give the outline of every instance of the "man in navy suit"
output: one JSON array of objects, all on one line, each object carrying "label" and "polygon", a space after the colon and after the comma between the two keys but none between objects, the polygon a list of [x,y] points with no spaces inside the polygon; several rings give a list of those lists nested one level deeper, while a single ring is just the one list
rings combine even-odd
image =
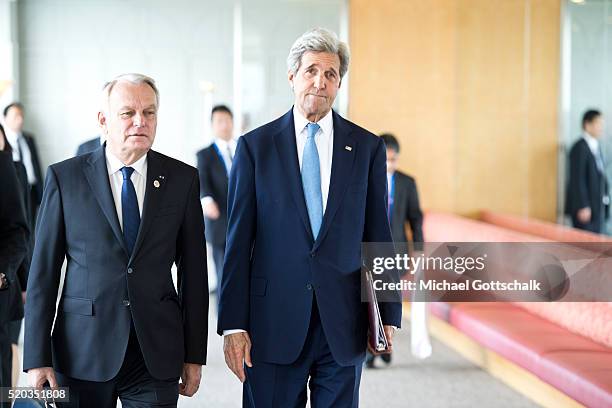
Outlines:
[{"label": "man in navy suit", "polygon": [[[368,327],[367,304],[361,302],[361,242],[391,242],[387,213],[386,167],[385,146],[381,139],[341,117],[331,108],[348,66],[348,47],[331,31],[316,29],[303,34],[293,45],[288,56],[288,79],[295,95],[294,107],[280,118],[249,133],[239,139],[230,179],[228,203],[228,238],[220,297],[218,333],[224,335],[224,351],[227,364],[243,383],[243,407],[305,407],[307,397],[306,386],[310,385],[311,405],[317,407],[358,407],[359,384],[366,349]],[[379,303],[386,334],[391,340],[394,328],[401,325],[401,302]]]},{"label": "man in navy suit", "polygon": [[[107,142],[93,152],[52,165],[48,170],[36,234],[37,238],[28,283],[25,324],[24,365],[32,386],[39,387],[46,383],[70,387],[70,407],[116,407],[117,398],[121,399],[123,407],[176,406],[179,392],[190,397],[197,391],[206,357],[208,297],[205,242],[197,172],[194,168],[150,149],[155,138],[159,100],[156,84],[151,78],[138,74],[126,74],[116,78],[104,87],[106,103],[97,116]],[[56,319],[56,302],[64,258],[67,266]],[[178,294],[173,284],[171,266],[177,264]]]},{"label": "man in navy suit", "polygon": [[566,199],[566,213],[571,216],[573,227],[597,233],[605,232],[605,222],[608,218],[610,205],[609,185],[607,180],[605,163],[600,144],[600,140],[604,133],[604,124],[601,112],[594,110],[588,110],[583,116],[582,126],[583,134],[570,150],[569,159],[569,180]]},{"label": "man in navy suit", "polygon": [[220,286],[226,242],[227,218],[228,176],[231,169],[236,147],[236,141],[233,137],[233,116],[231,110],[226,105],[217,105],[211,111],[211,127],[215,139],[211,145],[197,152],[197,165],[200,182],[200,192],[205,221],[206,238],[212,247],[213,257],[217,278],[217,286]]}]

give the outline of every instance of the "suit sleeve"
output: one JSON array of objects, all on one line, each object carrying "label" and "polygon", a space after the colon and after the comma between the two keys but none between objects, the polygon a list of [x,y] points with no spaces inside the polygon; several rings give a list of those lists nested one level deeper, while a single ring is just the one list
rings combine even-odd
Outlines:
[{"label": "suit sleeve", "polygon": [[255,168],[253,159],[247,143],[243,137],[239,139],[230,175],[228,201],[228,220],[227,243],[220,293],[218,324],[217,331],[220,336],[224,331],[238,329],[249,330],[249,303],[251,251],[253,246],[256,229],[256,207]]},{"label": "suit sleeve", "polygon": [[570,151],[570,185],[574,187],[572,189],[574,196],[570,198],[574,204],[574,215],[577,210],[591,206],[587,189],[587,178],[586,174],[587,170],[587,158],[584,149],[580,149],[578,145]]},{"label": "suit sleeve", "polygon": [[11,283],[17,279],[16,272],[18,267],[26,256],[28,252],[28,230],[25,211],[21,199],[19,195],[20,189],[15,169],[11,157],[0,152],[3,156],[0,159],[0,172],[3,176],[2,185],[2,190],[0,196],[0,272],[5,273]]},{"label": "suit sleeve", "polygon": [[420,205],[416,182],[412,180],[409,180],[410,182],[408,186],[408,204],[406,210],[406,219],[409,223],[411,228],[413,241],[415,250],[419,251],[423,251],[423,244],[424,240],[422,231],[423,217]]},{"label": "suit sleeve", "polygon": [[[363,241],[381,243],[385,242],[392,243],[391,233],[387,215],[387,201],[388,197],[386,171],[386,152],[383,140],[379,138],[370,168],[369,173],[364,232]],[[401,327],[401,315],[402,311],[401,302],[401,298],[397,292],[389,293],[385,292],[384,301],[379,301],[379,307],[382,320],[384,325],[392,325],[397,327]],[[396,271],[390,271],[384,279],[397,282],[400,274]]]},{"label": "suit sleeve", "polygon": [[204,152],[197,155],[197,167],[199,176],[200,190],[200,198],[214,195],[213,192],[210,177],[210,172],[209,163],[207,163]]},{"label": "suit sleeve", "polygon": [[199,198],[198,176],[194,172],[187,200],[186,209],[180,230],[177,245],[177,258],[176,258],[179,295],[182,307],[185,348],[185,363],[205,364],[207,355],[208,315],[209,306],[206,246],[202,225],[204,224]]},{"label": "suit sleeve", "polygon": [[66,244],[64,219],[61,193],[56,174],[51,166],[47,173],[46,181],[36,229],[36,241],[28,281],[25,314],[24,367],[24,371],[33,368],[52,366],[51,331],[56,309],[56,303],[60,281],[62,264],[66,253]]}]

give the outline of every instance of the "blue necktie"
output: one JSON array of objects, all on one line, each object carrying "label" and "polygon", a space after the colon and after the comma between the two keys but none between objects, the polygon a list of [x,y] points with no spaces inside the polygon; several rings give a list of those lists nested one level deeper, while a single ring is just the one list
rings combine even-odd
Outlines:
[{"label": "blue necktie", "polygon": [[302,162],[302,181],[306,204],[313,235],[316,240],[321,226],[323,215],[321,184],[320,165],[318,152],[315,141],[315,136],[320,127],[317,123],[308,123],[307,128],[308,134],[306,143],[304,148]]},{"label": "blue necktie", "polygon": [[125,243],[131,257],[138,233],[140,221],[140,217],[138,201],[134,186],[130,178],[134,170],[132,167],[123,167],[121,170],[123,176],[123,180],[121,196],[122,210],[123,232]]}]

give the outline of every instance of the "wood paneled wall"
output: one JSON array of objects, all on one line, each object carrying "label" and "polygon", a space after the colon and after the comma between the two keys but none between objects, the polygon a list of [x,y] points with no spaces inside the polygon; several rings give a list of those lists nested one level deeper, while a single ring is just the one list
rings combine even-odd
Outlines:
[{"label": "wood paneled wall", "polygon": [[404,0],[350,0],[350,41],[352,56],[349,80],[349,115],[351,120],[377,133],[387,131],[394,133],[401,142],[400,168],[416,177],[424,208],[472,216],[484,208],[553,221],[556,217],[557,165],[557,120],[559,84],[560,0],[430,0],[426,1]]}]

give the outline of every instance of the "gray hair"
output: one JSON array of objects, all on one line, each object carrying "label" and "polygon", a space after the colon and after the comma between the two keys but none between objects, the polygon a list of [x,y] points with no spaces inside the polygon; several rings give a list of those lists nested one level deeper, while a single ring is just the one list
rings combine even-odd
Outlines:
[{"label": "gray hair", "polygon": [[110,81],[105,83],[103,87],[103,106],[108,107],[110,95],[112,90],[117,83],[122,81],[126,81],[135,84],[146,84],[150,86],[155,93],[156,101],[157,106],[159,106],[159,92],[156,86],[154,79],[145,75],[137,73],[128,73],[119,75]]},{"label": "gray hair", "polygon": [[302,56],[307,52],[326,52],[338,55],[340,62],[340,78],[341,80],[348,70],[349,60],[350,58],[348,45],[344,42],[339,40],[337,35],[332,31],[322,28],[315,28],[305,33],[295,41],[290,50],[287,60],[288,69],[295,75],[298,71],[301,65]]}]

